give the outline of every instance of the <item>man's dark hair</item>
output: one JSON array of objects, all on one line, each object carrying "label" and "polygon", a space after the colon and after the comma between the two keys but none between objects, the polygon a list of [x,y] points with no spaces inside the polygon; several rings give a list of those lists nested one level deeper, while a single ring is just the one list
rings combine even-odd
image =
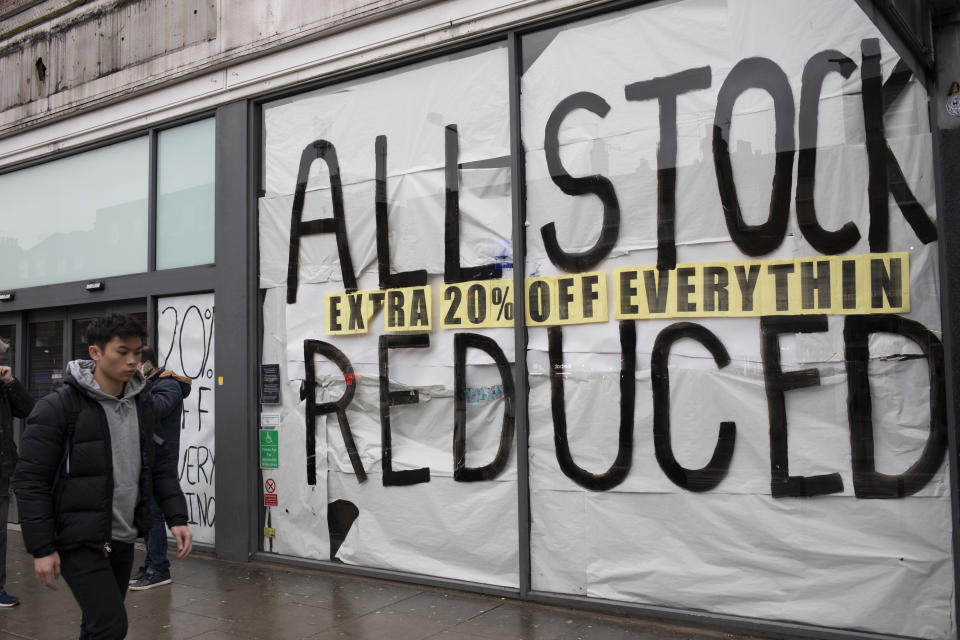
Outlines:
[{"label": "man's dark hair", "polygon": [[139,321],[128,315],[115,313],[94,320],[88,326],[86,332],[86,338],[88,345],[96,345],[102,349],[115,337],[125,340],[130,337],[137,336],[142,339],[146,337],[146,331]]},{"label": "man's dark hair", "polygon": [[156,355],[153,349],[149,346],[144,346],[141,352],[141,362],[149,362],[156,367],[157,363]]}]

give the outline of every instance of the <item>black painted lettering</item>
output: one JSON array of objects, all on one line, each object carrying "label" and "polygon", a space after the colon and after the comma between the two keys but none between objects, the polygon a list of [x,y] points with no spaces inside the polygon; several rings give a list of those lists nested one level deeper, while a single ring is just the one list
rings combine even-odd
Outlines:
[{"label": "black painted lettering", "polygon": [[386,168],[387,156],[387,137],[381,134],[375,140],[376,172],[375,183],[375,205],[376,239],[378,263],[379,283],[381,289],[405,288],[426,285],[427,279],[427,274],[425,270],[415,270],[404,272],[392,273],[389,243],[389,234],[387,186]]},{"label": "black painted lettering", "polygon": [[[716,175],[726,223],[731,238],[741,251],[750,256],[761,256],[774,251],[781,243],[785,235],[789,215],[794,153],[794,107],[792,90],[787,76],[779,66],[770,59],[755,57],[740,60],[726,77],[718,95],[713,134],[713,150]],[[760,225],[748,225],[742,217],[729,151],[730,135],[733,108],[737,98],[747,90],[755,88],[767,91],[773,97],[775,116],[775,143],[776,157],[768,220]]]},{"label": "black painted lettering", "polygon": [[799,123],[799,145],[796,199],[796,210],[799,229],[804,237],[814,249],[823,254],[840,254],[855,246],[860,237],[860,232],[851,220],[847,222],[838,230],[830,231],[823,228],[817,219],[814,199],[815,189],[819,103],[824,79],[830,73],[835,72],[848,79],[857,65],[837,50],[826,50],[813,55],[805,65],[802,77]]},{"label": "black painted lettering", "polygon": [[[453,455],[454,459],[454,481],[469,482],[491,480],[499,476],[506,467],[514,437],[515,421],[515,393],[511,368],[502,350],[494,340],[486,336],[470,333],[459,333],[454,336],[455,409],[454,418]],[[466,467],[466,352],[467,348],[475,348],[483,351],[493,359],[499,372],[504,392],[504,412],[501,425],[500,442],[496,456],[489,464],[478,467]]]},{"label": "black painted lettering", "polygon": [[804,497],[843,492],[843,483],[840,474],[835,473],[812,476],[793,476],[789,475],[788,430],[785,393],[791,390],[820,385],[819,370],[812,369],[784,372],[781,366],[779,335],[785,333],[807,333],[828,331],[827,316],[819,315],[801,316],[761,317],[762,357],[770,427],[771,491],[774,498],[791,497]]},{"label": "black painted lettering", "polygon": [[633,435],[636,376],[636,328],[633,321],[621,321],[619,325],[621,346],[620,398],[620,417],[618,453],[610,468],[605,473],[595,474],[582,468],[573,460],[568,439],[563,376],[563,327],[548,327],[551,394],[551,406],[554,425],[554,436],[556,452],[559,465],[564,474],[576,483],[592,491],[606,491],[622,483],[630,471],[633,454]]},{"label": "black painted lettering", "polygon": [[559,246],[554,221],[541,227],[541,233],[547,254],[553,264],[568,272],[588,271],[607,257],[618,239],[620,223],[620,208],[612,181],[603,176],[598,175],[576,178],[570,175],[562,165],[560,157],[559,129],[566,116],[576,109],[585,109],[603,118],[610,110],[609,104],[600,96],[586,91],[570,95],[559,102],[549,117],[545,127],[544,153],[551,179],[565,194],[574,195],[593,194],[599,198],[603,206],[603,215],[600,233],[595,245],[588,250],[578,253],[568,253]]},{"label": "black painted lettering", "polygon": [[[922,324],[892,314],[888,315],[849,316],[845,319],[844,332],[848,393],[848,416],[850,427],[854,492],[858,498],[900,498],[915,494],[929,483],[946,458],[948,443],[944,353],[940,340]],[[900,335],[914,342],[920,347],[927,362],[930,394],[930,431],[919,459],[901,475],[887,475],[876,470],[872,404],[868,366],[870,358],[869,339],[873,333],[886,333]]]},{"label": "black painted lettering", "polygon": [[653,394],[654,432],[655,455],[662,470],[674,484],[695,492],[707,491],[716,487],[728,473],[735,447],[736,435],[735,422],[729,421],[720,423],[718,440],[711,458],[705,467],[696,470],[686,469],[679,464],[673,451],[670,430],[670,393],[668,361],[672,345],[680,339],[694,339],[710,351],[718,368],[722,369],[728,365],[730,360],[727,350],[716,336],[703,326],[687,322],[673,323],[659,333],[654,344],[651,360],[651,383]]},{"label": "black painted lettering", "polygon": [[658,196],[657,227],[658,247],[657,268],[661,270],[674,269],[676,264],[675,230],[676,198],[677,126],[677,97],[681,94],[711,87],[711,68],[707,66],[689,69],[667,76],[630,84],[625,87],[626,100],[638,101],[657,99],[659,104],[659,118],[660,142],[658,147],[657,166]]},{"label": "black painted lettering", "polygon": [[[326,140],[318,140],[304,147],[300,161],[292,210],[287,283],[287,304],[296,303],[298,287],[300,251],[300,241],[303,236],[326,233],[335,233],[341,271],[345,291],[350,292],[356,291],[357,285],[348,246],[340,171],[334,146]],[[333,213],[333,218],[303,221],[303,211],[310,167],[315,160],[322,160],[328,165]]]},{"label": "black painted lettering", "polygon": [[459,161],[459,142],[457,124],[450,124],[445,127],[445,225],[444,248],[444,282],[448,284],[479,280],[496,279],[501,277],[502,271],[501,267],[494,263],[473,267],[462,267],[460,263],[460,239],[459,180],[460,176]]},{"label": "black painted lettering", "polygon": [[355,444],[346,414],[346,409],[352,401],[357,385],[346,384],[343,395],[334,402],[316,403],[316,371],[314,361],[314,355],[322,355],[338,366],[347,381],[356,377],[351,363],[344,353],[329,343],[307,339],[304,343],[304,359],[305,369],[304,392],[306,399],[306,447],[307,481],[308,485],[316,485],[316,421],[318,417],[331,413],[336,414],[342,438],[358,482],[365,482],[366,474]]},{"label": "black painted lettering", "polygon": [[392,470],[392,433],[390,423],[390,406],[419,403],[419,393],[415,390],[390,392],[389,387],[389,350],[396,348],[429,348],[429,336],[423,333],[415,335],[380,335],[379,340],[379,378],[382,449],[382,478],[383,486],[403,486],[431,481],[429,467],[400,471]]},{"label": "black painted lettering", "polygon": [[937,239],[936,227],[907,185],[900,165],[886,141],[884,127],[884,114],[900,95],[913,74],[903,60],[898,61],[888,81],[884,83],[882,77],[880,47],[877,38],[861,40],[862,63],[861,68],[862,87],[861,91],[864,119],[869,176],[868,183],[868,198],[870,214],[869,245],[872,252],[888,252],[889,238],[889,218],[888,193],[893,195],[905,219],[922,242],[927,244]]}]

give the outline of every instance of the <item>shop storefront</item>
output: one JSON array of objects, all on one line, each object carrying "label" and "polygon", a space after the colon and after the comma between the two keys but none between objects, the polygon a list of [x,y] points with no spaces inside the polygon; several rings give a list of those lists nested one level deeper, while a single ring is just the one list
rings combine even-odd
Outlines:
[{"label": "shop storefront", "polygon": [[[950,195],[941,158],[957,155],[938,121],[944,99],[932,93],[931,72],[871,5],[847,0],[804,2],[684,0],[535,10],[495,26],[477,19],[470,37],[453,36],[397,54],[381,43],[379,63],[288,74],[283,82],[251,82],[204,108],[60,154],[11,164],[0,175],[0,247],[0,337],[12,340],[11,363],[37,396],[56,386],[64,362],[80,353],[83,322],[110,309],[141,314],[164,363],[195,381],[183,421],[180,473],[197,538],[223,558],[268,560],[566,604],[818,638],[956,638],[956,454],[950,297],[956,228],[943,214]],[[316,50],[292,48],[263,54],[265,62],[310,69]],[[414,11],[442,13],[441,2]]]}]

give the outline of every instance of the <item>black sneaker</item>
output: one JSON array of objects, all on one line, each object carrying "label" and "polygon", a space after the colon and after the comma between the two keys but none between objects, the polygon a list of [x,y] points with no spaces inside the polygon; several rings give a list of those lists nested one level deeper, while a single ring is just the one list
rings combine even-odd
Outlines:
[{"label": "black sneaker", "polygon": [[129,590],[136,591],[146,590],[171,583],[171,578],[169,572],[163,573],[148,570],[140,580],[129,586]]},{"label": "black sneaker", "polygon": [[128,584],[132,585],[138,582],[144,578],[147,572],[147,567],[145,565],[140,567],[134,575],[129,579]]},{"label": "black sneaker", "polygon": [[6,608],[15,606],[19,604],[19,599],[15,596],[8,594],[4,591],[0,589],[0,607]]}]

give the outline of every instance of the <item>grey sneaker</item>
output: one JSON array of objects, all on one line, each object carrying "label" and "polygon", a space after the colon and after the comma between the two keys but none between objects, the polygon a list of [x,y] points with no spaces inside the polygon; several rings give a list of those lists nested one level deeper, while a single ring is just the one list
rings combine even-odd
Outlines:
[{"label": "grey sneaker", "polygon": [[136,591],[146,590],[171,583],[171,577],[168,571],[162,574],[151,570],[147,570],[144,576],[137,582],[129,586],[129,590]]},{"label": "grey sneaker", "polygon": [[145,565],[140,567],[134,575],[130,578],[128,584],[132,585],[138,582],[144,578],[147,572],[147,567]]}]

